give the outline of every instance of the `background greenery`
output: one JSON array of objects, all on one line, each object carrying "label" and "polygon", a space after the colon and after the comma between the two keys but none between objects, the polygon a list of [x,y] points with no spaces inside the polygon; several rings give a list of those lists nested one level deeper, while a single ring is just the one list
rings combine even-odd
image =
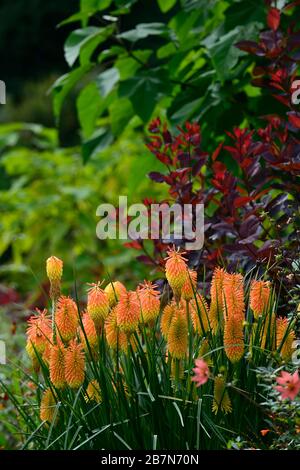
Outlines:
[{"label": "background greenery", "polygon": [[[159,114],[171,121],[171,126],[188,119],[201,120],[204,148],[210,150],[224,133],[225,123],[227,128],[256,119],[258,107],[265,109],[259,89],[249,86],[252,59],[233,46],[239,39],[254,37],[265,21],[265,2],[212,0],[209,4],[201,0],[182,1],[116,0],[82,0],[78,2],[53,2],[49,4],[36,0],[25,3],[20,0],[13,3],[4,0],[1,7],[0,37],[3,45],[4,79],[7,83],[8,104],[0,109],[0,119],[4,123],[0,131],[1,146],[0,157],[1,174],[0,179],[0,282],[10,283],[23,292],[36,291],[36,285],[44,280],[39,268],[41,261],[54,252],[77,267],[78,274],[84,276],[88,265],[100,275],[103,261],[108,261],[111,269],[133,260],[133,252],[121,250],[120,243],[101,243],[95,238],[96,208],[104,199],[115,204],[116,194],[128,194],[131,202],[138,202],[144,197],[156,197],[155,191],[166,192],[164,187],[154,189],[144,176],[151,170],[158,170],[158,164],[145,148],[141,136],[150,117]],[[141,268],[134,265],[132,269],[139,277]],[[36,275],[24,276],[30,270]],[[14,120],[20,124],[6,125]],[[58,131],[51,130],[55,123]],[[53,84],[52,96],[48,93]],[[71,281],[73,273],[67,273]],[[16,23],[21,27],[13,30]]]}]

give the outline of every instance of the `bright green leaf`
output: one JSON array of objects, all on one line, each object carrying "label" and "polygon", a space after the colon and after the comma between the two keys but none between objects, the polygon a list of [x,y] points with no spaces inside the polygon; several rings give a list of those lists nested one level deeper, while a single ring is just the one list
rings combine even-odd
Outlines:
[{"label": "bright green leaf", "polygon": [[53,98],[53,102],[54,114],[57,120],[58,119],[64,100],[68,94],[79,80],[81,79],[90,68],[90,64],[82,66],[75,69],[69,73],[62,76],[55,82],[52,88]]},{"label": "bright green leaf", "polygon": [[102,127],[97,130],[91,138],[83,143],[82,148],[82,154],[84,163],[86,163],[89,159],[98,154],[107,147],[113,142],[113,136],[108,129]]},{"label": "bright green leaf", "polygon": [[112,102],[111,106],[109,108],[111,127],[113,135],[117,137],[121,134],[128,124],[130,120],[134,113],[130,100],[125,98],[121,98]]},{"label": "bright green leaf", "polygon": [[167,26],[163,23],[139,23],[135,29],[127,31],[118,35],[118,37],[122,39],[126,39],[129,41],[134,42],[140,39],[143,39],[149,36],[156,36],[169,35],[170,31]]},{"label": "bright green leaf", "polygon": [[102,96],[105,97],[111,92],[115,85],[119,80],[120,76],[119,72],[117,68],[113,67],[113,68],[108,69],[101,73],[96,79],[96,83],[99,90]]},{"label": "bright green leaf", "polygon": [[93,133],[97,117],[101,114],[103,107],[103,98],[100,96],[99,91],[94,81],[85,87],[81,92],[77,100],[77,107],[79,120],[82,128],[84,137],[87,138]]},{"label": "bright green leaf", "polygon": [[159,6],[161,11],[164,13],[168,12],[176,3],[177,0],[157,0]]},{"label": "bright green leaf", "polygon": [[114,30],[114,26],[110,26],[103,28],[94,27],[92,26],[81,29],[77,29],[70,34],[67,39],[64,46],[65,58],[69,66],[72,67],[80,54],[81,62],[81,66],[88,62],[92,54],[95,49],[100,43],[104,41],[111,35]]}]

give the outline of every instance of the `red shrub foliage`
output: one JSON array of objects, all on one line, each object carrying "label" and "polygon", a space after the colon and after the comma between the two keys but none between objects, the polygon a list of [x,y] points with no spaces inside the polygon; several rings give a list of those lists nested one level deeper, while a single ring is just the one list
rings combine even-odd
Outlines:
[{"label": "red shrub foliage", "polygon": [[[202,147],[200,124],[187,122],[174,133],[157,117],[149,126],[149,141],[147,146],[152,153],[166,168],[166,173],[152,172],[148,176],[157,183],[166,183],[169,187],[170,203],[191,204],[205,204],[205,241],[203,249],[189,253],[189,264],[200,271],[211,271],[216,264],[225,263],[229,269],[258,267],[268,265],[269,271],[276,281],[284,285],[287,293],[299,281],[300,195],[300,141],[298,136],[300,125],[300,113],[291,98],[300,58],[300,34],[291,21],[285,31],[280,26],[282,12],[268,3],[267,22],[269,29],[262,31],[257,41],[241,41],[235,46],[256,56],[258,62],[253,71],[253,85],[261,87],[264,93],[269,93],[283,105],[281,113],[263,116],[263,126],[255,129],[235,128],[230,132],[226,132],[227,138],[217,146],[211,156]],[[158,266],[162,265],[162,257],[170,242],[184,246],[185,241],[172,240],[154,240],[154,257],[147,253],[139,257],[141,261]],[[134,242],[136,248],[144,249],[144,241]],[[292,3],[284,8],[291,8]]]}]

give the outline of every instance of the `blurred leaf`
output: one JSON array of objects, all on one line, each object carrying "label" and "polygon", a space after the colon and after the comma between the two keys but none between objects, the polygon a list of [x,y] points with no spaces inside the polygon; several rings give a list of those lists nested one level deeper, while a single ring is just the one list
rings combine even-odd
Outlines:
[{"label": "blurred leaf", "polygon": [[128,124],[130,120],[134,113],[131,102],[127,98],[123,98],[116,101],[113,101],[109,109],[111,126],[112,132],[114,136],[119,136]]},{"label": "blurred leaf", "polygon": [[135,29],[124,32],[118,35],[118,38],[125,39],[129,41],[134,42],[140,39],[148,38],[146,37],[150,36],[154,36],[169,35],[170,33],[169,28],[163,23],[142,23],[137,25]]},{"label": "blurred leaf", "polygon": [[147,65],[147,62],[153,51],[151,50],[136,50],[129,56],[122,56],[118,58],[115,63],[115,67],[117,67],[119,71],[120,75],[120,80],[125,80],[135,75],[136,71],[142,67]]},{"label": "blurred leaf", "polygon": [[105,28],[100,28],[92,26],[81,29],[77,29],[70,34],[66,40],[64,48],[65,58],[69,66],[73,66],[80,54],[81,62],[81,66],[88,62],[93,52],[99,44],[107,39],[111,35],[114,30],[114,26],[110,26]]},{"label": "blurred leaf", "polygon": [[97,118],[101,114],[103,107],[103,100],[100,95],[97,87],[94,81],[85,87],[81,92],[77,100],[77,106],[78,114],[80,122],[85,138],[90,136],[94,130],[95,122]]},{"label": "blurred leaf", "polygon": [[169,11],[175,5],[177,0],[157,0],[159,6],[162,12],[165,13]]},{"label": "blurred leaf", "polygon": [[91,36],[81,47],[80,52],[80,61],[81,65],[83,65],[90,62],[92,56],[94,52],[99,45],[104,42],[111,36],[115,29],[115,28],[114,24],[110,26],[105,27],[107,28],[103,28],[103,31]]},{"label": "blurred leaf", "polygon": [[236,42],[240,35],[240,28],[236,26],[236,28],[218,39],[214,44],[208,45],[208,52],[212,60],[214,66],[219,77],[221,81],[224,81],[227,75],[229,70],[231,69],[237,64],[238,58],[242,53],[232,45]]},{"label": "blurred leaf", "polygon": [[93,156],[98,154],[112,143],[113,137],[111,133],[108,129],[104,128],[99,128],[89,140],[83,142],[82,151],[83,158],[84,164]]},{"label": "blurred leaf", "polygon": [[86,64],[86,65],[79,67],[75,69],[69,73],[62,76],[54,83],[52,88],[53,98],[54,115],[58,120],[64,100],[68,94],[72,89],[77,82],[81,79],[90,68],[90,64]]},{"label": "blurred leaf", "polygon": [[120,75],[118,69],[114,67],[106,70],[99,75],[96,79],[96,83],[99,90],[102,96],[105,97],[111,92],[115,85],[119,80]]},{"label": "blurred leaf", "polygon": [[152,76],[145,73],[131,78],[125,81],[120,83],[119,90],[119,97],[128,97],[132,104],[136,114],[145,122],[149,120],[157,103],[168,90],[169,83],[165,75],[163,70],[153,70]]}]

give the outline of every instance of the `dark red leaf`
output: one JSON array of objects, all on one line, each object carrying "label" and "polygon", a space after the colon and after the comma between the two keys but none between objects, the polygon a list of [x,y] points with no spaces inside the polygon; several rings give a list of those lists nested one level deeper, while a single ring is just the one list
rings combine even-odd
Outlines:
[{"label": "dark red leaf", "polygon": [[289,106],[289,100],[288,98],[281,95],[276,95],[272,94],[273,97],[280,102],[286,106],[290,107]]},{"label": "dark red leaf", "polygon": [[267,16],[267,23],[270,28],[274,31],[276,31],[278,28],[280,24],[280,11],[276,8],[270,8],[270,9]]},{"label": "dark red leaf", "polygon": [[224,142],[221,142],[213,153],[212,156],[212,161],[214,162],[218,157],[223,146]]},{"label": "dark red leaf", "polygon": [[151,179],[156,182],[161,183],[166,181],[166,177],[162,174],[158,172],[150,172],[148,175],[150,179]]},{"label": "dark red leaf", "polygon": [[142,246],[140,242],[136,240],[132,240],[132,241],[124,243],[124,247],[128,248],[132,248],[137,250],[141,250],[142,248]]},{"label": "dark red leaf", "polygon": [[253,41],[243,40],[244,41],[240,41],[234,45],[236,47],[243,51],[260,56],[260,55],[264,55],[264,51],[263,50],[257,43]]},{"label": "dark red leaf", "polygon": [[170,165],[172,164],[172,160],[170,158],[167,154],[164,154],[160,152],[157,152],[156,157],[156,158],[164,164],[166,165]]},{"label": "dark red leaf", "polygon": [[299,129],[300,127],[300,115],[299,113],[291,112],[289,113],[288,114],[288,119],[291,125],[294,127]]},{"label": "dark red leaf", "polygon": [[136,259],[144,264],[148,265],[152,265],[155,264],[153,260],[149,257],[145,255],[141,255],[136,258]]},{"label": "dark red leaf", "polygon": [[235,208],[238,208],[243,206],[249,202],[253,200],[253,198],[251,197],[236,197],[233,204]]}]

